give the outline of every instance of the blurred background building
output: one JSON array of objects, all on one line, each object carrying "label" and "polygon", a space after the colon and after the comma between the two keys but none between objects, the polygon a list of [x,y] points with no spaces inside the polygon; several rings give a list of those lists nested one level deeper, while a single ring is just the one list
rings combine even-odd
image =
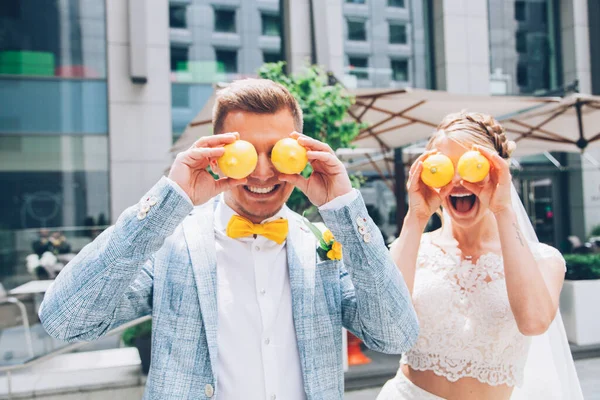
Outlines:
[{"label": "blurred background building", "polygon": [[[212,95],[214,84],[254,75],[263,63],[284,60],[293,73],[308,63],[320,63],[348,88],[421,88],[473,94],[514,95],[562,94],[562,88],[576,82],[581,93],[600,94],[600,4],[594,0],[112,0],[4,1],[0,7],[0,189],[0,280],[8,289],[32,279],[24,259],[45,229],[63,232],[75,253],[151,187],[171,164],[169,148]],[[600,151],[589,149],[586,157],[576,153],[542,154],[521,159],[517,177],[541,239],[560,247],[571,234],[584,239],[600,221],[600,171],[594,160],[600,160]],[[373,171],[363,188],[372,215],[379,215],[381,229],[389,236],[396,234],[394,195]]]}]

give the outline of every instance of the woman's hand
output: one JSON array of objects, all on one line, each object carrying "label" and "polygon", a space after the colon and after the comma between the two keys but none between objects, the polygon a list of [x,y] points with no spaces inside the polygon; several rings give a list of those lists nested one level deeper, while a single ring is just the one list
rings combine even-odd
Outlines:
[{"label": "woman's hand", "polygon": [[473,192],[484,206],[486,206],[497,216],[505,211],[512,209],[511,189],[512,179],[508,162],[497,154],[496,152],[480,146],[474,146],[474,150],[479,151],[490,163],[490,171],[488,177],[479,183],[471,183],[463,180],[461,183],[465,188]]},{"label": "woman's hand", "polygon": [[407,184],[407,189],[409,200],[409,207],[408,214],[414,216],[424,226],[428,221],[432,214],[438,210],[442,204],[442,200],[449,194],[454,185],[449,184],[438,190],[428,186],[422,181],[421,176],[423,168],[423,161],[431,155],[437,153],[437,150],[431,150],[424,153],[415,161],[411,167]]}]

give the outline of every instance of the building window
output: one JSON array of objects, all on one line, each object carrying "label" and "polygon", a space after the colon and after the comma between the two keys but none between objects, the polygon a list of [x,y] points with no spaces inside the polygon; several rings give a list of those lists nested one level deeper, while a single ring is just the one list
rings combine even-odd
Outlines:
[{"label": "building window", "polygon": [[407,34],[406,25],[395,24],[389,23],[389,44],[407,44]]},{"label": "building window", "polygon": [[188,71],[189,53],[189,48],[185,47],[171,47],[170,51],[170,55],[171,71]]},{"label": "building window", "polygon": [[238,69],[237,50],[216,50],[217,71],[221,73],[232,74],[238,74]]},{"label": "building window", "polygon": [[357,4],[365,4],[366,2],[366,0],[345,0],[346,3]]},{"label": "building window", "polygon": [[187,28],[187,5],[171,4],[169,6],[169,19],[171,28]]},{"label": "building window", "polygon": [[283,60],[281,53],[277,53],[265,52],[263,54],[263,62],[266,63],[276,63]]},{"label": "building window", "polygon": [[515,1],[515,20],[520,21],[525,21],[526,19],[526,2],[524,1]]},{"label": "building window", "polygon": [[235,10],[215,9],[214,12],[214,32],[232,33],[236,33]]},{"label": "building window", "polygon": [[387,3],[389,7],[395,7],[404,8],[405,6],[405,1],[403,0],[388,0],[388,3]]},{"label": "building window", "polygon": [[391,60],[392,78],[393,81],[405,82],[409,81],[408,70],[408,60]]},{"label": "building window", "polygon": [[529,82],[528,81],[528,69],[526,64],[518,64],[517,69],[517,84],[522,87],[527,87]]},{"label": "building window", "polygon": [[516,49],[518,53],[527,53],[527,32],[523,31],[517,31],[516,34]]},{"label": "building window", "polygon": [[280,30],[281,32],[280,15],[265,14],[261,14],[262,22],[262,36],[275,36],[279,37],[281,35]]},{"label": "building window", "polygon": [[347,20],[348,36],[348,40],[355,41],[366,41],[367,37],[366,30],[366,21]]},{"label": "building window", "polygon": [[97,6],[87,8],[78,1],[49,1],[17,0],[15,1],[3,1],[0,7],[0,74],[13,76],[21,78],[35,76],[62,78],[106,78],[106,34],[104,2],[99,2]]},{"label": "building window", "polygon": [[349,67],[348,67],[350,75],[353,75],[357,77],[357,79],[369,79],[368,66],[368,57],[349,57]]}]

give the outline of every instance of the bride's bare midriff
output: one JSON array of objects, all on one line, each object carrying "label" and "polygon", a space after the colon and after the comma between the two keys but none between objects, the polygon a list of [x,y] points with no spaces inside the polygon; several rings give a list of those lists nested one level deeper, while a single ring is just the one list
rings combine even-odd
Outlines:
[{"label": "bride's bare midriff", "polygon": [[437,375],[432,371],[417,371],[403,364],[401,368],[403,373],[412,383],[428,392],[448,400],[478,400],[482,399],[491,400],[506,400],[510,398],[513,388],[506,385],[492,386],[481,382],[474,378],[464,377],[455,382],[450,382],[446,378]]}]

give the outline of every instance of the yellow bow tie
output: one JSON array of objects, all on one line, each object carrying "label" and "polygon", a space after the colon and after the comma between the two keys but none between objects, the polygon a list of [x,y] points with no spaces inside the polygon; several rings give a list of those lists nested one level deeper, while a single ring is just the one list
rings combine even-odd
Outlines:
[{"label": "yellow bow tie", "polygon": [[246,237],[254,235],[260,235],[281,245],[286,239],[288,231],[288,221],[285,219],[280,219],[261,224],[254,224],[250,221],[238,215],[234,215],[230,220],[227,226],[226,233],[229,237],[236,239],[242,237]]}]

